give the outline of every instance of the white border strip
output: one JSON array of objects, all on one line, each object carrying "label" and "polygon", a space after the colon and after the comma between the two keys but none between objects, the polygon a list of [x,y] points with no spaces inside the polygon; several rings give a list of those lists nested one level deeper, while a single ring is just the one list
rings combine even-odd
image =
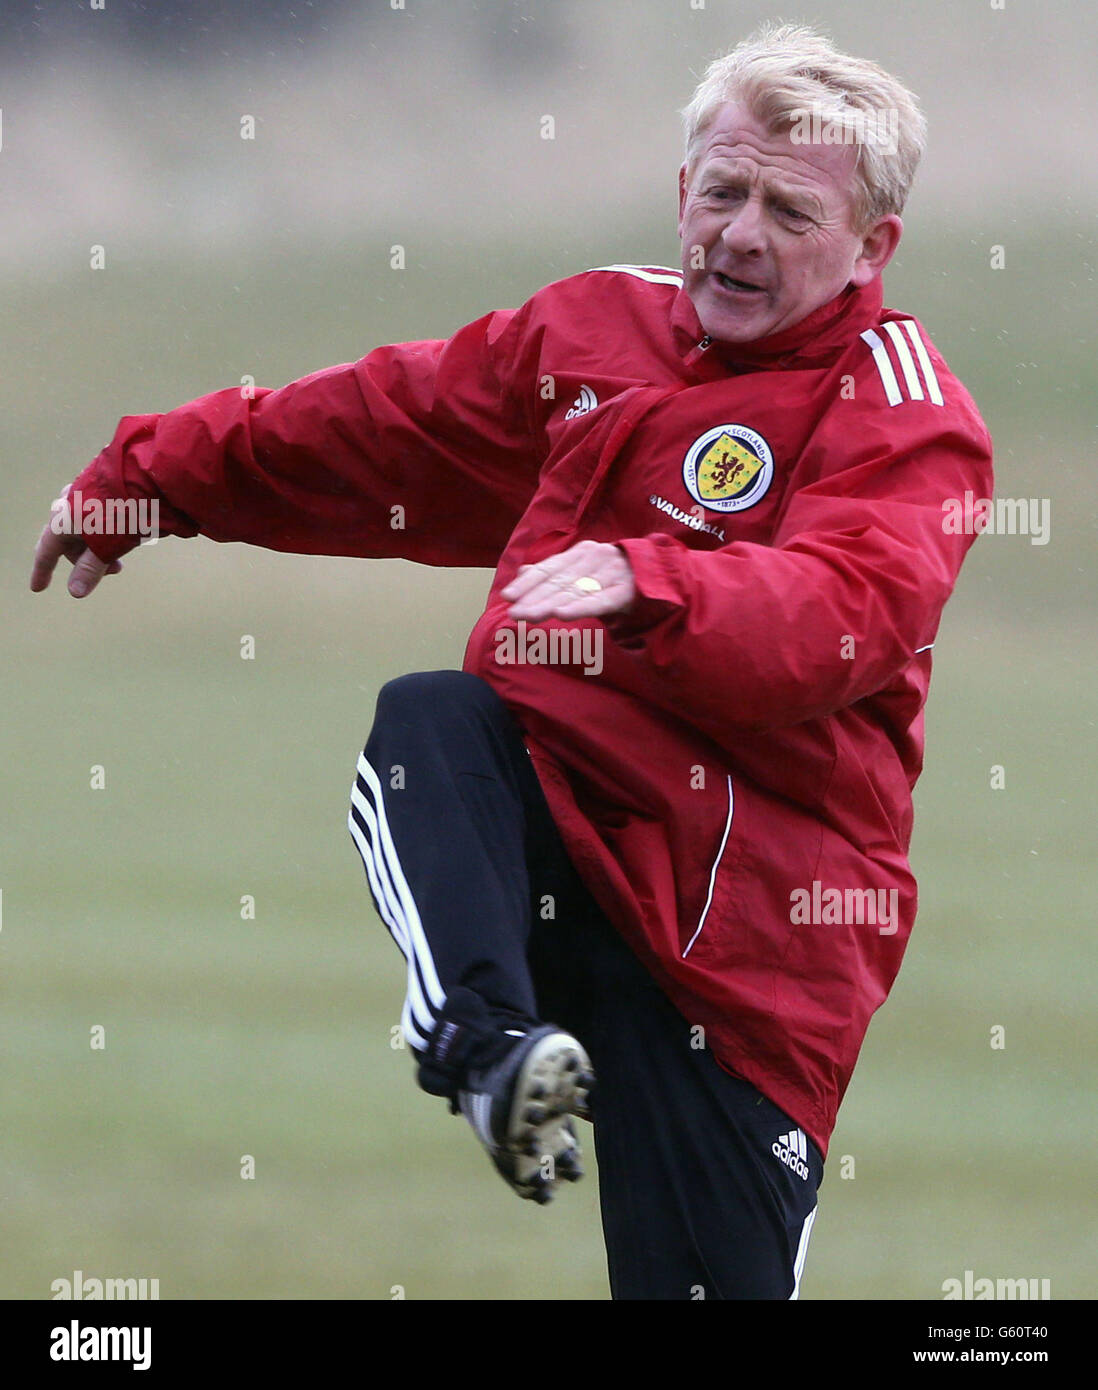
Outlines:
[{"label": "white border strip", "polygon": [[682,274],[666,269],[661,273],[638,266],[622,264],[611,265],[590,268],[589,273],[604,271],[623,272],[650,283],[665,284],[681,287],[683,282]]},{"label": "white border strip", "polygon": [[723,837],[711,870],[707,898],[699,921],[694,933],[681,955],[685,959],[701,931],[706,919],[712,900],[717,870],[729,836],[734,814],[734,796],[731,776],[727,774],[728,802],[728,813]]},{"label": "white border strip", "polygon": [[797,1300],[799,1296],[799,1289],[806,1259],[809,1239],[818,1207],[814,1207],[804,1221],[794,1264],[794,1287],[789,1301]]}]

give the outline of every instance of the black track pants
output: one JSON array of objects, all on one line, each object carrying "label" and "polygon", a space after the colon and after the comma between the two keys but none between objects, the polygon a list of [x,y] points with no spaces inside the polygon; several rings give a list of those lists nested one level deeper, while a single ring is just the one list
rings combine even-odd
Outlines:
[{"label": "black track pants", "polygon": [[349,822],[379,912],[408,961],[408,985],[402,1025],[412,1050],[423,1054],[449,991],[460,985],[476,991],[491,1008],[550,1021],[575,1034],[590,1054],[597,1079],[594,1131],[611,1290],[615,1298],[684,1299],[787,1299],[796,1297],[823,1170],[819,1150],[788,1117],[747,1082],[724,1071],[597,907],[566,856],[515,721],[497,695],[479,678],[458,671],[403,676],[381,689],[374,726],[358,767]]}]

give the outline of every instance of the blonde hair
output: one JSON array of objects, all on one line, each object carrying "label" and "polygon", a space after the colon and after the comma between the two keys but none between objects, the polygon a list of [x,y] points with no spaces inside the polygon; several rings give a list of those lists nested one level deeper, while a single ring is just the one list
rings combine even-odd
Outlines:
[{"label": "blonde hair", "polygon": [[926,140],[926,122],[915,97],[899,80],[874,63],[841,53],[826,37],[806,26],[765,24],[726,54],[710,63],[688,106],[683,109],[687,169],[692,170],[705,129],[725,102],[738,100],[772,133],[804,134],[827,143],[851,143],[856,148],[852,218],[855,231],[864,233],[879,217],[903,211]]}]

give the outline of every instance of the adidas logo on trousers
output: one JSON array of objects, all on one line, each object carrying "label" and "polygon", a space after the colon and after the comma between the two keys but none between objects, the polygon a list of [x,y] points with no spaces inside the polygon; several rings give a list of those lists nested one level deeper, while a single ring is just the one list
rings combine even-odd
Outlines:
[{"label": "adidas logo on trousers", "polygon": [[805,1134],[799,1128],[777,1138],[771,1147],[772,1153],[803,1180],[808,1180],[809,1170],[805,1160],[807,1151]]}]

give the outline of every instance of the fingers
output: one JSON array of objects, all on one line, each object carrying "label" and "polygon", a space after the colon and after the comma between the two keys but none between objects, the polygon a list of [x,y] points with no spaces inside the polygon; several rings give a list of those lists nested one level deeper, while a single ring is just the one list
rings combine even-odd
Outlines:
[{"label": "fingers", "polygon": [[521,566],[515,577],[500,593],[503,598],[513,601],[523,599],[539,589],[549,593],[566,588],[571,581],[577,558],[575,554],[578,547],[574,547],[535,564]]},{"label": "fingers", "polygon": [[84,548],[83,542],[73,534],[69,526],[62,523],[66,520],[69,509],[67,501],[73,485],[69,483],[63,486],[58,496],[51,504],[51,520],[43,529],[35,549],[30,582],[31,591],[40,592],[49,586],[53,572],[59,560],[64,554],[74,563]]},{"label": "fingers", "polygon": [[36,546],[30,580],[31,591],[39,592],[47,588],[58,561],[65,552],[64,543],[67,537],[56,535],[48,524],[43,530]]},{"label": "fingers", "polygon": [[86,547],[73,567],[68,584],[68,591],[74,597],[81,598],[91,593],[110,568],[108,562],[102,560]]},{"label": "fingers", "polygon": [[511,599],[510,614],[513,618],[524,618],[535,621],[554,615],[563,615],[566,608],[572,609],[567,616],[595,615],[596,610],[591,601],[601,597],[601,593],[591,595],[583,594],[571,587],[571,581],[566,571],[559,567],[550,571],[539,564],[521,569],[513,584],[504,591],[504,596]]},{"label": "fingers", "polygon": [[[601,617],[624,610],[632,604],[635,596],[635,586],[630,565],[623,552],[614,545],[585,541],[535,564],[521,567],[515,577],[501,592],[501,596],[510,601],[510,617],[537,621],[550,617],[565,618]],[[583,579],[596,581],[594,592],[576,587],[576,581]]]},{"label": "fingers", "polygon": [[628,607],[632,600],[632,595],[619,585],[591,594],[572,593],[556,588],[546,592],[537,591],[511,605],[510,614],[512,618],[536,622],[551,618],[569,619],[607,616]]},{"label": "fingers", "polygon": [[69,483],[62,488],[58,497],[51,505],[52,520],[43,529],[35,549],[29,587],[34,593],[47,589],[58,562],[63,555],[74,565],[69,579],[68,588],[71,595],[79,598],[91,593],[103,577],[121,572],[122,560],[102,561],[84,543],[80,536],[73,533],[70,525],[61,525],[68,510],[67,501],[73,485]]},{"label": "fingers", "polygon": [[569,587],[567,583],[538,571],[522,575],[523,584],[516,597],[511,600],[510,615],[516,618],[538,619],[551,615],[572,601],[588,602],[599,595],[584,595]]},{"label": "fingers", "polygon": [[108,563],[101,560],[76,536],[55,533],[48,524],[43,530],[36,546],[30,580],[31,592],[40,592],[48,588],[59,560],[64,556],[73,563],[73,571],[69,579],[68,590],[73,597],[84,597],[93,590],[105,574],[117,574],[124,568],[120,559]]}]

